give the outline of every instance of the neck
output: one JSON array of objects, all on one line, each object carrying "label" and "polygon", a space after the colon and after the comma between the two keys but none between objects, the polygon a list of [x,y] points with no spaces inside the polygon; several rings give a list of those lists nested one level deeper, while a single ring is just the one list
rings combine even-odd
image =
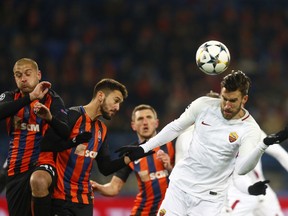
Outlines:
[{"label": "neck", "polygon": [[96,103],[96,101],[91,101],[90,103],[84,106],[83,107],[86,113],[92,121],[94,121],[100,116],[101,116],[100,108],[99,104]]},{"label": "neck", "polygon": [[244,117],[246,112],[245,111],[242,107],[238,114],[239,119],[240,118]]}]

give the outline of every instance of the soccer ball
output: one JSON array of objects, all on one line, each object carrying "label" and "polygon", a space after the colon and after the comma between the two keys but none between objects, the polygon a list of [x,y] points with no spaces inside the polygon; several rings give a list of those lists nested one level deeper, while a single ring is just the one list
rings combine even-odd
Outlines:
[{"label": "soccer ball", "polygon": [[209,75],[217,75],[223,72],[228,68],[230,61],[230,54],[228,48],[222,43],[218,41],[212,40],[204,43],[199,47],[196,53],[196,63],[200,70]]}]

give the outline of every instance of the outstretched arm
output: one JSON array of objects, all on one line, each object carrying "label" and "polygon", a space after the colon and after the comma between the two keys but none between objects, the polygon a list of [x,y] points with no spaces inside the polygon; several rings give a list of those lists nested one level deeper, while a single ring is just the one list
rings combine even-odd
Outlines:
[{"label": "outstretched arm", "polygon": [[253,169],[256,165],[261,157],[265,151],[269,146],[274,144],[278,144],[282,142],[288,138],[288,128],[287,125],[284,129],[275,134],[271,134],[264,138],[262,142],[261,142],[246,156],[237,161],[236,162],[235,168],[236,172],[240,175],[243,175],[247,173]]},{"label": "outstretched arm", "polygon": [[76,147],[77,145],[89,142],[92,137],[92,136],[91,132],[87,132],[85,131],[79,134],[75,137],[69,140],[65,140],[60,137],[51,130],[47,132],[47,133],[43,138],[40,143],[41,151],[44,152],[60,152],[70,148]]},{"label": "outstretched arm", "polygon": [[95,181],[91,180],[90,181],[90,182],[92,186],[93,192],[97,192],[105,196],[114,196],[118,195],[122,188],[125,182],[120,178],[116,176],[113,176],[110,182],[105,184],[100,184]]}]

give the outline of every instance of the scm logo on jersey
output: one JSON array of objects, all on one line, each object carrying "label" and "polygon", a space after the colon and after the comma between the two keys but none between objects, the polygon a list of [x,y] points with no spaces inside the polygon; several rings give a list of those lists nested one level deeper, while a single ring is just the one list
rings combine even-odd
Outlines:
[{"label": "scm logo on jersey", "polygon": [[74,152],[76,154],[80,156],[89,157],[95,159],[98,153],[98,152],[87,150],[89,149],[85,149],[88,147],[84,144],[79,144],[76,148]]},{"label": "scm logo on jersey", "polygon": [[87,150],[85,152],[85,157],[89,157],[95,159],[93,158],[97,158],[96,157],[98,153],[98,152]]},{"label": "scm logo on jersey", "polygon": [[14,117],[14,125],[15,129],[25,130],[29,131],[40,132],[40,125],[38,124],[30,124],[22,122],[21,123],[21,118],[20,121],[18,116],[18,118]]},{"label": "scm logo on jersey", "polygon": [[162,170],[154,172],[148,173],[148,170],[146,170],[138,172],[139,175],[141,179],[141,181],[146,182],[150,180],[153,180],[167,177],[169,174],[167,170]]}]

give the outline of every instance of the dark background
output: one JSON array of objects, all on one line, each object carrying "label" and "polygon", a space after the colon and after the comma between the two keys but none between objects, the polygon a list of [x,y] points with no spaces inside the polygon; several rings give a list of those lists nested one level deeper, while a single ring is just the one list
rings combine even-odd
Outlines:
[{"label": "dark background", "polygon": [[[252,78],[252,86],[248,103],[246,107],[264,130],[268,133],[272,133],[282,128],[287,122],[288,110],[287,71],[288,49],[287,43],[288,35],[288,0],[232,0],[228,1],[206,0],[57,0],[51,0],[1,0],[0,5],[0,93],[15,88],[12,67],[19,58],[28,57],[36,60],[43,75],[43,79],[52,82],[53,87],[63,98],[67,107],[88,103],[91,98],[94,85],[102,78],[107,77],[117,79],[126,85],[129,91],[129,96],[122,106],[119,114],[111,121],[107,123],[110,135],[109,139],[112,150],[124,144],[130,143],[136,138],[130,127],[130,114],[135,105],[146,103],[156,107],[160,121],[160,128],[180,115],[191,101],[211,90],[220,91],[219,81],[232,70],[242,70]],[[231,63],[227,71],[217,76],[207,76],[197,68],[195,62],[195,54],[198,47],[207,40],[219,40],[227,46],[231,54]],[[276,160],[268,156],[263,156],[265,174],[278,194],[288,194],[287,178],[287,173]],[[4,120],[0,124],[0,164],[2,164],[7,154],[8,144]],[[126,184],[123,195],[137,192],[136,183]],[[102,182],[108,181],[110,177],[104,178],[98,174],[96,167],[92,177]],[[282,145],[287,147],[287,142]]]}]

